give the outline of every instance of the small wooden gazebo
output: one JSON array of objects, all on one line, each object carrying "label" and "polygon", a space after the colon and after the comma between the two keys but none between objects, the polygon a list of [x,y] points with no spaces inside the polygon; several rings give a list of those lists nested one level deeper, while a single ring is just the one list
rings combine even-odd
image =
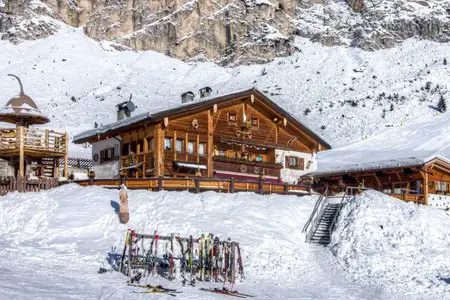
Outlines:
[{"label": "small wooden gazebo", "polygon": [[36,124],[47,124],[49,120],[38,108],[36,104],[29,96],[24,93],[22,82],[17,76],[10,74],[8,75],[14,77],[18,80],[20,87],[20,94],[11,98],[0,111],[0,121],[15,124],[15,128],[0,128],[0,157],[8,162],[8,168],[6,176],[13,176],[19,179],[25,179],[28,177],[59,177],[59,161],[64,158],[64,176],[68,176],[68,137],[67,133],[60,133],[47,129],[30,128]]}]

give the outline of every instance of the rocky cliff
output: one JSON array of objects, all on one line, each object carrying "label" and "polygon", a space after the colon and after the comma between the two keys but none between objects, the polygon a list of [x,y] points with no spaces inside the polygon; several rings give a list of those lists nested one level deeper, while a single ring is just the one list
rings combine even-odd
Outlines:
[{"label": "rocky cliff", "polygon": [[17,43],[25,39],[33,39],[47,36],[55,32],[62,25],[61,21],[72,26],[83,27],[86,34],[97,40],[109,40],[136,50],[154,50],[184,60],[207,60],[222,64],[262,63],[279,56],[289,55],[294,49],[292,41],[295,36],[306,37],[326,45],[348,45],[370,50],[391,47],[408,38],[414,37],[443,42],[448,41],[450,36],[447,7],[439,0],[281,0],[96,0],[0,0],[0,32],[1,38]]}]

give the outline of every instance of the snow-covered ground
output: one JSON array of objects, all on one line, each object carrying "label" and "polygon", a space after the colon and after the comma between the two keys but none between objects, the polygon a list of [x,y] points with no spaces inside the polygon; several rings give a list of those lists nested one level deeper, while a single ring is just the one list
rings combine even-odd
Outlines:
[{"label": "snow-covered ground", "polygon": [[[449,264],[443,255],[449,246],[448,234],[437,234],[449,227],[449,219],[444,212],[427,207],[419,208],[396,201],[381,194],[369,194],[363,198],[361,205],[351,204],[344,212],[333,240],[338,254],[337,259],[328,248],[306,244],[301,230],[313,208],[315,197],[279,196],[262,196],[251,193],[223,194],[212,192],[201,193],[131,191],[129,203],[131,216],[129,224],[121,225],[111,202],[117,201],[119,191],[93,187],[82,187],[70,184],[46,192],[21,194],[12,193],[0,198],[0,293],[4,299],[127,299],[136,298],[165,299],[164,295],[147,295],[133,294],[134,288],[126,286],[126,277],[117,272],[97,273],[100,267],[110,268],[105,259],[113,246],[121,252],[126,230],[130,226],[141,232],[151,233],[156,229],[162,234],[179,233],[183,236],[200,232],[211,232],[223,238],[228,237],[240,242],[243,253],[246,279],[237,286],[240,291],[255,294],[257,299],[403,299],[405,288],[396,291],[397,286],[409,287],[408,299],[436,299],[449,289],[431,277],[435,275],[448,276]],[[183,291],[179,299],[227,299],[199,291],[200,284],[195,287],[182,287],[180,282],[167,282],[161,278],[149,278],[149,283],[161,283]],[[396,243],[400,249],[387,249],[387,243]],[[438,260],[432,265],[427,265],[436,255]],[[378,231],[377,235],[365,236],[365,232],[373,233]],[[349,245],[355,245],[355,251],[349,250]],[[415,261],[413,252],[419,252]],[[403,268],[400,273],[395,266]],[[433,265],[439,268],[432,272]],[[422,284],[431,280],[433,284]],[[421,268],[421,272],[411,273]],[[384,231],[379,229],[384,224]],[[430,225],[429,229],[421,228]]]},{"label": "snow-covered ground", "polygon": [[209,63],[185,63],[154,52],[117,51],[107,42],[99,43],[86,37],[81,30],[63,27],[56,35],[43,39],[15,45],[0,40],[0,90],[3,96],[2,104],[19,91],[17,83],[5,74],[12,73],[21,76],[27,94],[33,98],[41,109],[52,121],[47,127],[68,131],[72,135],[94,127],[94,123],[106,124],[116,120],[115,105],[129,99],[131,93],[138,108],[134,114],[166,108],[179,104],[181,93],[190,90],[198,95],[198,89],[205,86],[211,86],[215,95],[254,86],[266,93],[276,102],[314,130],[334,146],[340,146],[368,135],[386,130],[388,126],[398,127],[422,118],[432,118],[437,113],[434,109],[441,95],[448,98],[447,77],[450,66],[444,63],[444,58],[450,59],[450,45],[424,41],[408,40],[397,48],[372,52],[366,52],[356,48],[336,47],[326,47],[305,39],[297,39],[295,43],[298,51],[289,57],[276,59],[268,64],[225,68]]},{"label": "snow-covered ground", "polygon": [[450,299],[450,261],[449,257],[450,243],[450,214],[437,209],[405,202],[389,197],[379,192],[373,191],[367,191],[361,196],[350,201],[344,208],[332,239],[331,248],[340,263],[357,282],[385,287],[409,297],[413,295],[423,294],[438,299]]}]

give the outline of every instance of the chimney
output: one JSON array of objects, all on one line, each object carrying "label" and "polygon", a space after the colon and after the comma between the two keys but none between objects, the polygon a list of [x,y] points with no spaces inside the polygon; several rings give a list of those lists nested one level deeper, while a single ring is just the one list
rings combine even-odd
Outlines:
[{"label": "chimney", "polygon": [[209,97],[211,94],[212,93],[212,89],[209,87],[204,87],[199,90],[200,94],[200,98],[202,98]]},{"label": "chimney", "polygon": [[194,101],[194,97],[195,97],[194,93],[190,91],[186,92],[181,95],[181,102],[183,103],[192,102]]},{"label": "chimney", "polygon": [[117,105],[116,104],[117,112],[117,121],[130,117],[132,112],[137,108],[131,100],[131,96],[130,95],[130,100],[128,101],[123,102]]}]

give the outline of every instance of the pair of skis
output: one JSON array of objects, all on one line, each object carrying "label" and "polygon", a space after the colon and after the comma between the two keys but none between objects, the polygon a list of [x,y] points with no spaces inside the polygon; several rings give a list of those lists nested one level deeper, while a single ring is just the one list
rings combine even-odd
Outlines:
[{"label": "pair of skis", "polygon": [[[160,285],[155,286],[153,285],[139,285],[129,284],[129,286],[144,288],[148,290],[146,291],[134,291],[134,293],[160,294],[167,294],[174,297],[178,294],[183,293],[180,291],[175,290],[177,289],[172,289],[166,288]],[[235,290],[229,290],[225,288],[221,289],[215,288],[214,289],[200,288],[201,291],[224,295],[238,297],[240,298],[255,297],[252,295],[241,293]]]},{"label": "pair of skis", "polygon": [[154,294],[166,294],[175,297],[176,295],[174,294],[179,294],[183,292],[179,291],[175,290],[177,289],[172,289],[166,288],[160,285],[155,286],[153,285],[137,285],[129,284],[129,286],[130,286],[148,289],[146,290],[148,291],[132,291],[135,293]]},{"label": "pair of skis", "polygon": [[237,297],[241,298],[254,297],[256,297],[255,296],[247,294],[241,293],[235,290],[230,290],[226,288],[218,289],[219,288],[210,289],[204,288],[200,288],[201,291],[203,291],[218,294]]}]

